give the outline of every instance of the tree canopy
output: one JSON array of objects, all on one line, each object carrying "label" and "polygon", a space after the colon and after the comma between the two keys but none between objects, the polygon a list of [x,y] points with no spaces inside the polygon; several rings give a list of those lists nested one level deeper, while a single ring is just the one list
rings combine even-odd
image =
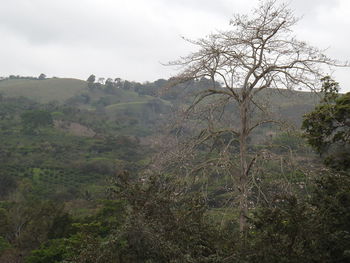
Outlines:
[{"label": "tree canopy", "polygon": [[337,169],[345,169],[350,168],[350,92],[342,95],[338,94],[338,83],[333,80],[329,77],[322,78],[323,84],[323,98],[321,104],[315,108],[315,110],[305,116],[302,127],[305,131],[305,135],[310,145],[314,147],[318,153],[320,153],[325,158],[325,162],[332,167],[337,167]]}]

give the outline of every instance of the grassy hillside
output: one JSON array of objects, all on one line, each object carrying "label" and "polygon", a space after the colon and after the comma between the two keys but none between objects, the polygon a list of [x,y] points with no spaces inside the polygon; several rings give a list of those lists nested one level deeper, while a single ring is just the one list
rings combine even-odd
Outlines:
[{"label": "grassy hillside", "polygon": [[269,109],[277,118],[282,119],[289,122],[294,125],[298,128],[301,124],[303,115],[306,113],[311,111],[320,100],[320,95],[316,93],[312,92],[292,91],[288,90],[284,90],[266,89],[261,92],[258,97],[257,100],[260,104]]},{"label": "grassy hillside", "polygon": [[[0,93],[7,97],[24,97],[40,103],[47,103],[51,101],[56,101],[81,110],[85,110],[98,113],[102,119],[106,118],[115,126],[113,130],[123,134],[135,135],[148,134],[155,128],[160,121],[167,119],[166,114],[170,112],[172,105],[186,105],[190,104],[193,98],[189,95],[183,96],[181,87],[174,87],[172,91],[159,97],[159,92],[167,81],[140,84],[140,83],[124,81],[118,84],[114,82],[112,86],[104,85],[98,83],[94,86],[89,88],[86,81],[76,79],[60,78],[52,78],[43,80],[31,79],[8,79],[0,81]],[[295,91],[267,89],[261,92],[256,99],[260,106],[265,107],[278,119],[283,119],[296,127],[300,127],[303,114],[309,112],[319,100],[318,96],[314,93]],[[189,83],[191,90],[195,93],[211,84],[203,80],[200,82]]]},{"label": "grassy hillside", "polygon": [[50,101],[57,101],[62,102],[80,93],[85,89],[87,85],[85,81],[80,80],[76,79],[60,78],[49,78],[51,79],[40,80],[18,79],[11,79],[0,81],[0,93],[8,97],[18,97],[22,96],[36,101],[42,103],[46,103]]}]

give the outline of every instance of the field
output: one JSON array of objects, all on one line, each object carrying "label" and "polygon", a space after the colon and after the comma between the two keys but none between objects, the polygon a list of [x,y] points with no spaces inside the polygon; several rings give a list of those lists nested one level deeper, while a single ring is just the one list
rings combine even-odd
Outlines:
[{"label": "field", "polygon": [[64,78],[49,78],[51,79],[39,80],[18,79],[14,79],[4,80],[0,81],[0,93],[8,97],[18,97],[22,96],[36,101],[42,103],[47,103],[51,101],[55,101],[62,102],[80,93],[85,89],[87,85],[85,81],[80,80],[76,79]]}]

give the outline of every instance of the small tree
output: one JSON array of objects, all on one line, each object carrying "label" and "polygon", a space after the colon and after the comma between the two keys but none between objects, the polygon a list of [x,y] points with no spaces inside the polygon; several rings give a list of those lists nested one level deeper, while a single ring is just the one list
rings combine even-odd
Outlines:
[{"label": "small tree", "polygon": [[95,75],[92,74],[88,77],[87,82],[90,83],[94,83],[96,79]]},{"label": "small tree", "polygon": [[[275,0],[264,1],[249,15],[235,15],[230,22],[231,30],[218,32],[197,40],[188,40],[193,44],[197,46],[198,50],[170,64],[184,67],[182,71],[176,77],[176,83],[196,79],[206,78],[211,80],[212,85],[199,93],[187,112],[191,112],[201,104],[206,104],[207,110],[208,128],[201,132],[199,137],[201,141],[209,140],[227,133],[232,134],[232,139],[221,149],[223,158],[230,158],[231,153],[226,150],[228,146],[238,140],[239,144],[239,166],[228,170],[239,170],[238,174],[232,174],[233,184],[237,186],[240,215],[239,219],[240,231],[245,232],[248,213],[248,201],[251,191],[251,172],[257,157],[248,152],[248,138],[254,129],[266,123],[272,123],[277,121],[269,117],[257,120],[252,117],[253,111],[265,110],[257,103],[257,98],[263,90],[270,88],[279,89],[293,89],[297,87],[305,87],[312,90],[318,90],[319,79],[323,76],[322,65],[336,66],[340,64],[328,57],[320,50],[296,39],[292,33],[292,28],[297,21],[292,12],[285,4],[278,5]],[[238,110],[238,116],[232,113],[231,118],[224,128],[215,125],[222,114],[212,114],[220,107],[223,112],[229,105],[234,105]],[[210,109],[210,105],[215,105],[216,109]],[[217,104],[213,103],[213,99],[217,99]]]},{"label": "small tree", "polygon": [[46,75],[43,73],[41,73],[38,78],[39,80],[43,80],[46,79]]},{"label": "small tree", "polygon": [[95,75],[91,74],[88,78],[87,80],[88,84],[88,87],[90,90],[94,88],[95,86],[95,82],[96,78]]},{"label": "small tree", "polygon": [[107,78],[105,82],[105,88],[106,92],[113,93],[113,92],[115,89],[116,85],[112,78]]}]

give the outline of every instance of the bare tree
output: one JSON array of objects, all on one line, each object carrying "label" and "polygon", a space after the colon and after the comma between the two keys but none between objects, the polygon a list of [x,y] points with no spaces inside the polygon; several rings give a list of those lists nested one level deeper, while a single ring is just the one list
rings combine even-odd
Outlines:
[{"label": "bare tree", "polygon": [[276,0],[263,1],[250,15],[235,15],[230,22],[231,30],[218,32],[198,40],[188,40],[199,48],[198,50],[176,61],[169,63],[173,65],[182,66],[182,71],[174,78],[180,81],[205,78],[210,79],[212,83],[211,87],[200,92],[189,109],[191,111],[200,104],[207,104],[210,98],[219,98],[218,104],[225,105],[234,103],[238,109],[239,115],[232,114],[231,119],[224,128],[215,126],[215,117],[212,110],[208,110],[208,128],[198,136],[204,140],[228,132],[238,137],[239,147],[239,174],[232,177],[239,193],[239,219],[240,231],[244,233],[248,211],[248,198],[250,194],[249,182],[252,181],[252,170],[257,158],[247,152],[248,138],[253,130],[265,123],[275,122],[277,121],[268,117],[262,119],[252,118],[252,110],[264,109],[257,104],[257,99],[261,91],[269,88],[282,89],[306,88],[317,91],[325,66],[348,66],[348,63],[341,64],[325,55],[322,50],[311,46],[302,41],[297,40],[293,35],[292,27],[296,24],[297,20],[286,4],[278,4]]}]

